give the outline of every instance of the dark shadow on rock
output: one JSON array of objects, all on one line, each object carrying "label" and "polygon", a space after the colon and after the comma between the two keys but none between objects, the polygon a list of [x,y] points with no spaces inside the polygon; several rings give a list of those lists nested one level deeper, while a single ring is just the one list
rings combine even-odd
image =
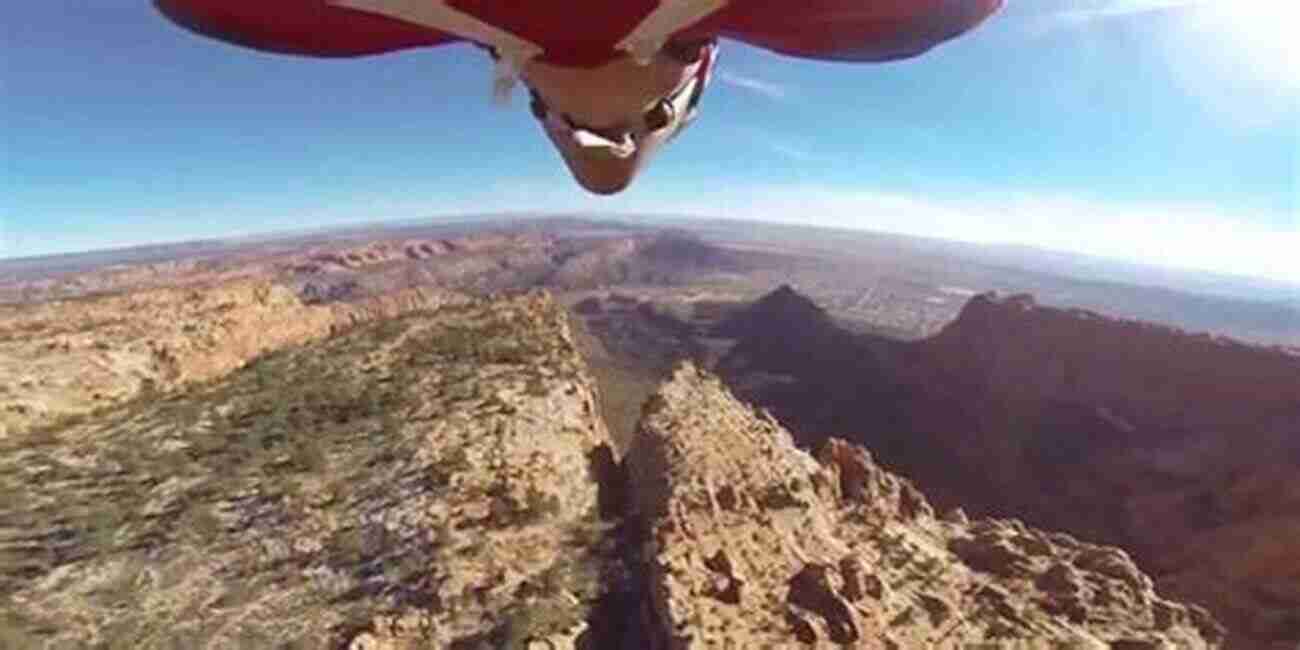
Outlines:
[{"label": "dark shadow on rock", "polygon": [[589,474],[598,487],[597,502],[599,516],[602,521],[610,521],[620,519],[626,511],[627,501],[626,477],[623,465],[616,460],[613,449],[608,444],[601,444],[588,452]]}]

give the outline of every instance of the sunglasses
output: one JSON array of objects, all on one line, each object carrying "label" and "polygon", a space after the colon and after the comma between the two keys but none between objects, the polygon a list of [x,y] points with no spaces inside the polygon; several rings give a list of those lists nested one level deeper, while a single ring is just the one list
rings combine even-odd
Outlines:
[{"label": "sunglasses", "polygon": [[[682,123],[688,123],[693,118],[704,89],[703,81],[708,72],[704,68],[710,64],[706,61],[701,69],[667,95],[661,98],[641,115],[642,133],[655,133],[669,127],[678,121],[678,114],[682,115]],[[666,44],[659,54],[685,65],[690,65],[704,61],[714,40]],[[573,131],[584,130],[611,140],[621,140],[622,134],[578,124],[567,115],[559,114],[559,118],[566,127]],[[530,111],[537,120],[545,122],[552,111],[538,92],[530,87]]]}]

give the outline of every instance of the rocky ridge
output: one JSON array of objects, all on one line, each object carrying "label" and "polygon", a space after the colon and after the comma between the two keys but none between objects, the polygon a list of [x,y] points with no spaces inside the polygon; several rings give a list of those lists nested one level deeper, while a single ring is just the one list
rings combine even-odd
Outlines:
[{"label": "rocky ridge", "polygon": [[959,510],[939,518],[915,486],[879,468],[865,449],[832,438],[813,457],[795,448],[790,435],[772,419],[735,400],[720,381],[686,365],[652,398],[627,460],[635,511],[647,530],[644,553],[648,600],[644,621],[655,630],[653,649],[794,647],[923,648],[1012,647],[1065,648],[1201,648],[1217,646],[1223,631],[1204,610],[1164,601],[1121,549],[1081,543],[1068,535],[1039,532],[1010,519],[969,521]]},{"label": "rocky ridge", "polygon": [[609,526],[601,522],[597,470],[610,464],[606,431],[595,414],[593,386],[571,340],[564,314],[548,296],[536,294],[421,311],[348,329],[326,340],[280,350],[222,378],[165,399],[134,399],[83,422],[5,445],[0,452],[0,648],[304,647],[309,648],[522,647],[525,642],[573,643],[584,631],[587,611],[602,591],[603,549]]}]

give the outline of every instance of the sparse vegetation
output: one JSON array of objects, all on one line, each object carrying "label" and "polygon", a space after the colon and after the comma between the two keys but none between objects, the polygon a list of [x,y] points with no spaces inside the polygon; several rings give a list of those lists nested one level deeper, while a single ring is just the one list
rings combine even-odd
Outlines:
[{"label": "sparse vegetation", "polygon": [[[554,323],[512,310],[464,309],[433,318],[420,314],[359,327],[325,341],[264,354],[223,378],[171,394],[147,388],[138,398],[104,407],[92,417],[68,418],[25,438],[21,447],[0,448],[0,534],[0,576],[0,603],[61,568],[71,576],[112,568],[113,574],[82,600],[74,596],[32,618],[6,617],[0,627],[0,647],[29,647],[85,634],[86,628],[66,625],[69,606],[80,607],[79,620],[99,621],[101,647],[168,648],[176,638],[211,643],[217,634],[230,647],[324,647],[365,626],[374,615],[414,605],[438,610],[436,577],[447,558],[480,550],[461,541],[468,533],[434,517],[415,527],[373,518],[415,499],[465,498],[477,488],[467,450],[449,441],[429,456],[429,431],[453,420],[481,428],[516,415],[523,401],[577,375],[572,355],[554,333]],[[563,505],[555,494],[536,488],[473,497],[489,500],[492,521],[473,534],[512,534],[557,520]],[[541,580],[546,591],[597,592],[595,584],[577,588],[579,567],[557,567]],[[315,631],[301,625],[277,629],[262,618],[304,621],[327,610],[332,618]],[[518,628],[553,627],[551,607],[539,615],[511,614]],[[179,608],[166,616],[138,608],[145,598]],[[205,622],[180,630],[168,615],[190,621],[202,610]]]},{"label": "sparse vegetation", "polygon": [[497,626],[485,634],[462,641],[457,647],[491,650],[526,650],[530,641],[573,631],[577,626],[589,620],[604,598],[623,580],[618,531],[613,525],[601,521],[592,513],[571,525],[566,534],[565,545],[573,550],[523,584],[519,590],[522,602],[503,613]]}]

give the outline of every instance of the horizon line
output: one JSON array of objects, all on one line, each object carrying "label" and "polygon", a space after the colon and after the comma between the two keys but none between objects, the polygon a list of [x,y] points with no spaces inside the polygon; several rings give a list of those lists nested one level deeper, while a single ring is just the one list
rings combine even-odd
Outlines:
[{"label": "horizon line", "polygon": [[695,221],[719,221],[800,227],[818,230],[847,232],[906,238],[916,240],[959,244],[985,249],[1009,247],[1128,265],[1147,270],[1196,274],[1240,281],[1265,283],[1300,290],[1300,282],[1292,282],[1282,278],[1198,267],[1155,264],[1121,257],[1011,241],[982,241],[851,226],[820,224],[781,219],[760,219],[746,216],[734,217],[681,212],[653,211],[623,211],[601,212],[559,210],[550,211],[503,210],[484,212],[469,212],[412,217],[385,218],[353,221],[317,226],[308,226],[239,232],[228,235],[161,240],[46,253],[10,255],[0,250],[0,266],[113,253],[122,253],[152,248],[231,245],[253,241],[275,241],[319,235],[341,234],[370,227],[390,228],[425,225],[451,225],[479,220],[506,219],[542,220],[565,218],[599,221],[624,221],[631,218]]}]

